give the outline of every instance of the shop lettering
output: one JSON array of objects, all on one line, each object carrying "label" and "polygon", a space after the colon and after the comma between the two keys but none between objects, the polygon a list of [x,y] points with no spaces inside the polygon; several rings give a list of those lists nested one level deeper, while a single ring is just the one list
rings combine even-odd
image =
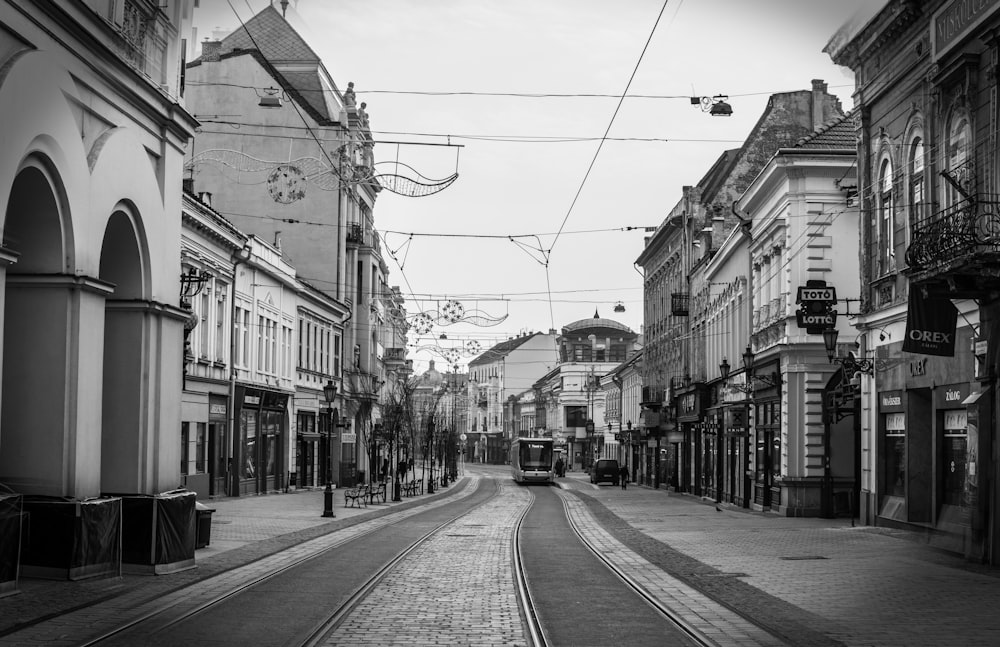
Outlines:
[{"label": "shop lettering", "polygon": [[911,340],[920,342],[940,344],[951,344],[952,333],[935,332],[929,331],[912,330],[907,334]]},{"label": "shop lettering", "polygon": [[944,10],[936,17],[935,24],[936,48],[939,53],[953,40],[976,21],[984,16],[990,8],[996,4],[996,0],[957,0]]},{"label": "shop lettering", "polygon": [[961,399],[961,392],[957,390],[950,390],[945,392],[945,401],[956,401]]},{"label": "shop lettering", "polygon": [[901,396],[892,396],[890,397],[883,397],[882,402],[883,406],[901,406]]}]

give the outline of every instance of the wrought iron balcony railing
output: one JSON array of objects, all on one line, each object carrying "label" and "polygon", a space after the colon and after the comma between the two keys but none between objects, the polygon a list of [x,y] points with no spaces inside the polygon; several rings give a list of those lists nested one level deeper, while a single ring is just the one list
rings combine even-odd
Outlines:
[{"label": "wrought iron balcony railing", "polygon": [[970,198],[956,203],[915,224],[913,228],[911,243],[905,252],[905,259],[911,270],[918,271],[930,270],[976,254],[1000,252],[1000,196],[993,194],[973,194]]}]

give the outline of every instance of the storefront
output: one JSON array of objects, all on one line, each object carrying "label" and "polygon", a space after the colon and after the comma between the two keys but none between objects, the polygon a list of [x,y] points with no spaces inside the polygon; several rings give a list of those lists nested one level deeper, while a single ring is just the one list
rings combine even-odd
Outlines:
[{"label": "storefront", "polygon": [[696,384],[687,387],[675,397],[676,417],[680,433],[678,437],[681,442],[679,461],[679,475],[680,491],[702,496],[711,491],[714,497],[715,485],[714,479],[717,450],[715,431],[709,431],[704,423],[706,392],[701,384]]},{"label": "storefront", "polygon": [[235,390],[236,398],[236,429],[233,447],[234,464],[236,468],[234,476],[234,491],[237,495],[258,494],[277,491],[285,487],[287,476],[285,472],[287,437],[287,411],[288,393],[252,388],[238,385]]},{"label": "storefront", "polygon": [[[757,510],[767,510],[781,506],[782,442],[780,383],[773,384],[755,380],[760,386],[753,391],[753,463],[754,474],[752,507]],[[756,374],[769,376],[779,374],[777,361],[754,368]]]}]

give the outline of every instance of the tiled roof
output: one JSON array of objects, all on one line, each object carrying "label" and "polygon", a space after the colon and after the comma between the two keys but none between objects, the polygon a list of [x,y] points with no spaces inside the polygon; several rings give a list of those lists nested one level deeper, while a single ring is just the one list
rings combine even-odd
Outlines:
[{"label": "tiled roof", "polygon": [[845,116],[831,120],[809,135],[801,139],[795,144],[795,148],[814,149],[846,149],[857,150],[855,115],[849,111]]},{"label": "tiled roof", "polygon": [[[306,103],[324,120],[331,118],[323,93],[323,87],[319,75],[320,58],[297,32],[280,14],[274,6],[269,5],[221,41],[220,54],[224,57],[231,52],[242,50],[258,50],[264,58],[283,78],[283,89],[298,98],[300,103]],[[317,68],[307,72],[288,72],[281,70],[285,63],[306,63],[315,64]]]},{"label": "tiled roof", "polygon": [[288,23],[273,5],[269,5],[239,28],[224,38],[221,45],[222,52],[240,49],[259,49],[269,62],[275,64],[285,61],[300,61],[319,62],[320,58]]},{"label": "tiled roof", "polygon": [[477,365],[492,362],[506,356],[511,352],[535,336],[542,333],[535,332],[531,334],[517,337],[500,343],[487,350],[470,362],[470,365]]}]

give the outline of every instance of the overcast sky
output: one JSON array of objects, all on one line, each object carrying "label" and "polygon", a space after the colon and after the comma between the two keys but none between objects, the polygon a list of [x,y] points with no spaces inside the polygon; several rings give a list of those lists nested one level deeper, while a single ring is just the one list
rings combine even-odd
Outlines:
[{"label": "overcast sky", "polygon": [[[376,227],[383,235],[391,283],[407,294],[409,314],[436,313],[450,300],[459,300],[467,313],[504,320],[496,326],[439,325],[422,338],[411,331],[411,356],[419,374],[433,358],[442,371],[447,367],[437,348],[468,349],[473,341],[485,348],[516,334],[554,329],[598,313],[640,332],[642,324],[642,276],[633,264],[643,249],[644,227],[656,227],[681,196],[681,186],[695,184],[724,149],[738,147],[761,115],[769,94],[811,88],[811,79],[823,79],[848,111],[852,106],[853,75],[821,51],[837,30],[860,11],[870,16],[881,0],[667,0],[440,0],[292,0],[287,17],[317,53],[342,91],[353,80],[359,102],[366,102],[375,141],[456,144],[452,147],[376,144],[375,162],[403,161],[429,179],[460,175],[450,188],[431,196],[412,198],[382,191],[374,211]],[[195,15],[198,42],[218,30],[229,32],[269,3],[264,0],[203,0]],[[715,118],[690,104],[690,96],[728,95],[733,117]],[[463,352],[460,367],[474,357]],[[620,301],[626,312],[613,312]]]}]

